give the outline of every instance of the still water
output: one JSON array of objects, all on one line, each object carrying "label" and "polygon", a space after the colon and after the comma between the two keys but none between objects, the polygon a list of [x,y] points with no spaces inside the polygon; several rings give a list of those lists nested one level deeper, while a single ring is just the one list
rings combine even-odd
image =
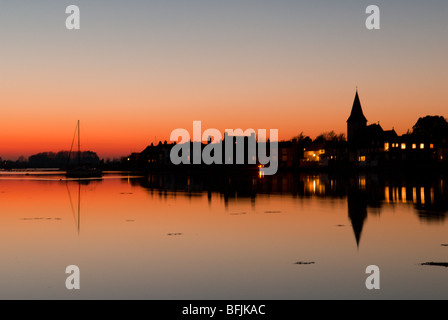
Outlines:
[{"label": "still water", "polygon": [[[0,299],[280,299],[448,299],[448,267],[420,265],[427,262],[447,263],[448,259],[448,227],[446,219],[448,208],[448,178],[437,175],[414,179],[373,175],[333,176],[327,174],[301,175],[286,174],[273,177],[241,177],[202,178],[186,176],[153,176],[142,178],[120,173],[108,173],[103,180],[82,181],[66,181],[62,175],[32,172],[27,174],[0,174]],[[65,268],[76,264],[80,269],[80,290],[67,290]],[[367,290],[365,284],[367,278],[366,269],[370,264],[380,267],[380,290]]]}]

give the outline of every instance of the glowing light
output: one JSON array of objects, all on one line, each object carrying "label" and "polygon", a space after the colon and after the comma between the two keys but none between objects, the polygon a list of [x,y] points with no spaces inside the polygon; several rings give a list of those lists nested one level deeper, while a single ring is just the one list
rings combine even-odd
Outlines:
[{"label": "glowing light", "polygon": [[358,182],[358,186],[359,184],[360,189],[365,189],[366,187],[366,177],[364,176],[360,176],[362,177],[359,177]]},{"label": "glowing light", "polygon": [[263,169],[264,167],[264,165],[260,165],[262,164],[258,165],[259,170],[258,175],[258,176],[260,179],[265,177],[265,174]]},{"label": "glowing light", "polygon": [[417,203],[417,189],[415,186],[413,189],[413,202],[416,203]]},{"label": "glowing light", "polygon": [[402,202],[405,203],[407,202],[406,192],[406,188],[404,187],[403,186],[401,192],[402,190],[401,194],[402,193],[401,197],[402,195]]}]

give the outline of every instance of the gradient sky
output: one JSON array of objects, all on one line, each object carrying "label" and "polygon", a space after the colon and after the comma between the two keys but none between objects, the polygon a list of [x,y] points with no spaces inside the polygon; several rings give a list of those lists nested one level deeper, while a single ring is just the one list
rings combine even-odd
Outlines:
[{"label": "gradient sky", "polygon": [[[193,120],[201,120],[204,128],[230,128],[279,129],[279,139],[288,139],[302,132],[313,137],[322,132],[333,130],[344,133],[357,85],[365,114],[370,123],[380,122],[384,129],[394,128],[400,134],[412,127],[419,117],[427,114],[448,116],[448,62],[447,21],[448,4],[446,0],[413,1],[300,0],[168,0],[164,1],[146,0],[117,1],[113,0],[79,1],[41,0],[2,0],[0,6],[1,75],[0,80],[0,158],[11,159],[43,151],[69,150],[77,119],[81,120],[82,148],[96,151],[100,157],[110,158],[141,151],[151,142],[169,139],[171,131],[177,128],[187,128],[191,133]],[[70,31],[65,28],[65,8],[71,4],[79,5],[81,12],[81,31]],[[365,9],[372,3],[381,8],[381,30],[370,31],[365,28]]]}]

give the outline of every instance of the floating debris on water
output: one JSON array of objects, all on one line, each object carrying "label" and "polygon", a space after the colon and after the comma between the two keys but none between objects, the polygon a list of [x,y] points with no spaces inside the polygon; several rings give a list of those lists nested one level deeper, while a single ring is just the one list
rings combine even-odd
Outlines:
[{"label": "floating debris on water", "polygon": [[171,236],[179,236],[183,234],[181,233],[169,233],[166,235]]},{"label": "floating debris on water", "polygon": [[134,194],[132,192],[124,193],[126,192],[122,192],[119,194],[125,195],[129,195]]},{"label": "floating debris on water", "polygon": [[448,244],[441,244],[441,246],[448,247]]},{"label": "floating debris on water", "polygon": [[244,215],[248,213],[245,212],[237,212],[233,213],[230,213],[230,215]]},{"label": "floating debris on water", "polygon": [[298,261],[300,262],[296,262],[293,264],[300,265],[311,265],[316,263],[314,262],[306,262]]},{"label": "floating debris on water", "polygon": [[280,213],[283,211],[264,211],[264,213]]},{"label": "floating debris on water", "polygon": [[421,263],[421,265],[434,266],[448,267],[448,262],[428,262],[424,263]]},{"label": "floating debris on water", "polygon": [[336,225],[336,227],[345,227],[345,225],[344,225],[338,224],[340,225]]},{"label": "floating debris on water", "polygon": [[135,220],[129,219],[127,220],[125,221],[127,222],[135,222]]},{"label": "floating debris on water", "polygon": [[63,219],[61,218],[44,217],[37,217],[31,218],[23,217],[25,218],[20,218],[20,220],[28,221],[35,220],[39,221],[42,220],[53,220],[58,221]]}]

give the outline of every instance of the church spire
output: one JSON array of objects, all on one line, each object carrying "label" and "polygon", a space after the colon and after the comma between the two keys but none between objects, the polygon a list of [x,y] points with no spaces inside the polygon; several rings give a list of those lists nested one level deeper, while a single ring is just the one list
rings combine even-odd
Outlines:
[{"label": "church spire", "polygon": [[350,116],[347,121],[348,122],[363,122],[367,123],[367,120],[363,113],[358,93],[358,90],[356,90],[356,94],[355,97]]},{"label": "church spire", "polygon": [[359,139],[363,134],[367,125],[367,120],[363,113],[358,93],[357,89],[350,116],[347,121],[347,138],[348,142],[353,142]]}]

